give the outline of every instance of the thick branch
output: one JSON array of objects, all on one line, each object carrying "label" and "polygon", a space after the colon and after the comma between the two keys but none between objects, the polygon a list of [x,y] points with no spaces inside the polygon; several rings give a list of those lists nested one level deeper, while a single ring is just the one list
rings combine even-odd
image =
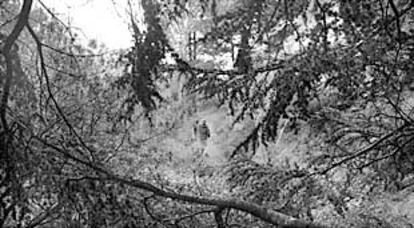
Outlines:
[{"label": "thick branch", "polygon": [[5,39],[3,47],[1,51],[5,58],[6,64],[6,78],[5,83],[3,87],[3,92],[0,105],[0,116],[3,127],[6,131],[8,130],[6,118],[6,111],[8,99],[10,91],[11,82],[13,78],[12,60],[10,54],[13,45],[17,39],[23,29],[27,23],[31,8],[32,4],[32,0],[25,0],[22,7],[18,20],[10,35]]},{"label": "thick branch", "polygon": [[22,7],[21,11],[19,15],[19,18],[15,26],[10,34],[7,38],[4,44],[2,52],[4,55],[9,53],[10,50],[16,40],[27,23],[31,8],[32,4],[32,0],[25,0]]},{"label": "thick branch", "polygon": [[324,227],[324,226],[300,220],[284,214],[274,211],[268,209],[260,206],[256,204],[236,199],[203,198],[194,196],[184,195],[173,192],[168,192],[148,183],[138,180],[127,180],[121,177],[113,175],[109,175],[109,179],[130,186],[149,191],[159,196],[196,204],[216,206],[223,208],[229,208],[239,210],[253,215],[271,224],[276,225],[280,227],[287,228],[320,228]]},{"label": "thick branch", "polygon": [[[235,75],[233,76],[240,75],[246,74],[237,70],[231,70],[211,69],[206,69],[194,67],[191,67],[191,71],[197,74],[203,74],[224,75]],[[271,63],[271,64],[253,69],[253,72],[258,73],[263,73],[271,71],[273,71],[281,69],[285,66],[286,63],[284,61],[280,61],[280,62]],[[161,70],[166,71],[178,71],[180,70],[178,66],[174,65],[164,65]]]},{"label": "thick branch", "polygon": [[140,180],[130,180],[112,173],[104,168],[87,161],[85,161],[74,156],[62,149],[54,145],[49,143],[38,137],[34,136],[38,141],[62,154],[68,158],[74,161],[90,168],[97,172],[104,174],[106,178],[99,178],[96,180],[107,180],[112,181],[136,188],[151,192],[155,195],[180,201],[203,205],[215,206],[223,209],[234,209],[248,213],[255,216],[264,221],[282,228],[325,228],[326,226],[297,219],[288,215],[268,209],[257,204],[244,201],[243,200],[235,199],[206,198],[180,194],[170,191],[166,191],[151,184]]}]

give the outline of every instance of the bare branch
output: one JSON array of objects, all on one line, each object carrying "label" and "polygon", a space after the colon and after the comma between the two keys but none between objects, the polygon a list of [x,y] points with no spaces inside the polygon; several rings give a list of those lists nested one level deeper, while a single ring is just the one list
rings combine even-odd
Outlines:
[{"label": "bare branch", "polygon": [[17,39],[23,29],[27,23],[31,8],[32,4],[32,0],[24,0],[22,8],[18,20],[15,26],[10,34],[4,42],[1,52],[5,58],[6,64],[6,79],[5,83],[3,87],[3,94],[1,99],[0,108],[0,116],[3,127],[7,133],[8,130],[6,117],[6,113],[8,98],[9,96],[11,83],[13,78],[12,61],[10,54],[13,45]]},{"label": "bare branch", "polygon": [[72,155],[64,150],[34,135],[33,138],[60,153],[68,158],[106,176],[106,178],[97,178],[98,181],[103,181],[105,180],[112,181],[129,186],[147,191],[159,196],[185,202],[202,205],[216,206],[225,209],[234,209],[248,213],[261,219],[271,224],[284,228],[323,228],[328,227],[323,225],[298,219],[282,213],[268,209],[257,204],[237,199],[227,199],[204,197],[198,197],[189,195],[185,195],[161,189],[149,183],[136,179],[130,179],[114,174],[103,167],[87,161],[85,161]]},{"label": "bare branch", "polygon": [[[230,75],[235,76],[239,75],[243,75],[245,74],[237,70],[231,70],[211,69],[206,69],[194,67],[191,67],[192,72],[196,73],[197,74],[211,74],[216,76],[225,75]],[[285,66],[285,62],[283,61],[279,61],[266,65],[267,66],[260,67],[253,69],[254,74],[255,73],[263,73],[271,71],[273,71],[281,69]],[[179,67],[175,65],[164,65],[161,70],[168,71],[179,71]]]},{"label": "bare branch", "polygon": [[96,54],[75,54],[71,52],[67,52],[60,49],[44,43],[41,45],[51,50],[60,54],[68,56],[74,58],[78,57],[79,58],[88,58],[101,57],[110,54],[115,54],[121,52],[117,50],[109,51],[108,51]]},{"label": "bare branch", "polygon": [[41,224],[52,215],[58,212],[62,207],[62,205],[61,204],[58,204],[54,205],[49,208],[42,213],[41,213],[30,221],[29,224],[25,227],[30,228],[34,228]]},{"label": "bare branch", "polygon": [[21,11],[19,15],[19,18],[15,26],[10,34],[7,38],[4,44],[2,51],[3,55],[4,55],[8,54],[12,47],[14,43],[27,23],[31,8],[32,4],[32,0],[25,0],[22,7]]},{"label": "bare branch", "polygon": [[397,8],[397,7],[394,2],[393,0],[389,0],[389,1],[391,8],[393,11],[396,18],[396,22],[397,28],[398,38],[401,38],[401,32],[400,17],[400,13]]},{"label": "bare branch", "polygon": [[350,156],[340,161],[333,164],[329,167],[322,171],[314,173],[317,174],[325,174],[331,170],[349,161],[366,154],[367,153],[368,153],[374,149],[383,142],[385,141],[396,134],[396,133],[401,131],[402,130],[406,127],[407,127],[407,124],[405,124],[383,136],[375,142],[357,152]]},{"label": "bare branch", "polygon": [[73,133],[78,140],[82,146],[84,148],[89,152],[90,158],[88,159],[93,159],[93,150],[89,147],[86,144],[74,128],[66,117],[63,111],[60,107],[52,92],[49,79],[43,54],[42,44],[37,36],[31,26],[27,24],[26,26],[30,34],[34,40],[36,44],[38,53],[40,58],[41,68],[41,70],[46,81],[46,86],[50,97],[57,111],[62,118],[64,122],[72,133]]}]

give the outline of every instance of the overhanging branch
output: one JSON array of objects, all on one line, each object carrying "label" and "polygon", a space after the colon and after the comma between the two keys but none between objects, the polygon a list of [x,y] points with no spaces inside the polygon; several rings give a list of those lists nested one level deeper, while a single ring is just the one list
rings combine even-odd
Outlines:
[{"label": "overhanging branch", "polygon": [[[242,75],[246,73],[239,71],[235,70],[231,70],[211,69],[207,69],[195,67],[191,67],[192,72],[196,74],[203,74],[224,75],[235,75],[233,76]],[[255,73],[263,73],[271,71],[273,71],[281,69],[286,65],[285,61],[281,61],[273,63],[272,63],[262,67],[260,67],[253,69],[254,74]],[[179,71],[179,67],[175,65],[165,65],[161,67],[162,72],[163,71]]]}]

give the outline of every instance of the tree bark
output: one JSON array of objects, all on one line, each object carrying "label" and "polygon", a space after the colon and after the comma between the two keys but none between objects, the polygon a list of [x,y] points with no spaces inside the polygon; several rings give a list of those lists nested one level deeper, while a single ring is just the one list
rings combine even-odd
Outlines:
[{"label": "tree bark", "polygon": [[12,81],[13,77],[12,60],[10,54],[11,48],[12,50],[13,45],[19,36],[21,32],[27,23],[28,19],[31,9],[32,4],[32,0],[24,0],[22,8],[20,12],[18,20],[12,31],[9,36],[5,39],[3,47],[1,50],[1,52],[5,59],[6,65],[6,79],[4,84],[3,89],[0,106],[0,117],[4,131],[7,133],[8,129],[6,117],[6,112],[9,94]]}]

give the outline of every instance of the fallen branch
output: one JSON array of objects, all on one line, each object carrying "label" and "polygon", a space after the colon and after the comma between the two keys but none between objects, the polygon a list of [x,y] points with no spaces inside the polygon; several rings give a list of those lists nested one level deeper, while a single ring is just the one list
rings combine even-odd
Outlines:
[{"label": "fallen branch", "polygon": [[83,160],[74,156],[66,151],[54,145],[47,142],[41,138],[34,136],[33,138],[37,140],[46,146],[52,148],[57,152],[72,160],[106,176],[102,178],[94,178],[99,181],[112,181],[132,187],[147,191],[152,193],[155,195],[176,200],[195,204],[213,206],[223,209],[233,209],[248,213],[264,221],[282,228],[325,228],[326,226],[312,222],[307,222],[276,211],[271,210],[257,204],[237,199],[228,199],[205,197],[199,197],[181,194],[170,191],[166,191],[151,184],[137,179],[130,179],[114,174],[102,167],[88,161]]}]

